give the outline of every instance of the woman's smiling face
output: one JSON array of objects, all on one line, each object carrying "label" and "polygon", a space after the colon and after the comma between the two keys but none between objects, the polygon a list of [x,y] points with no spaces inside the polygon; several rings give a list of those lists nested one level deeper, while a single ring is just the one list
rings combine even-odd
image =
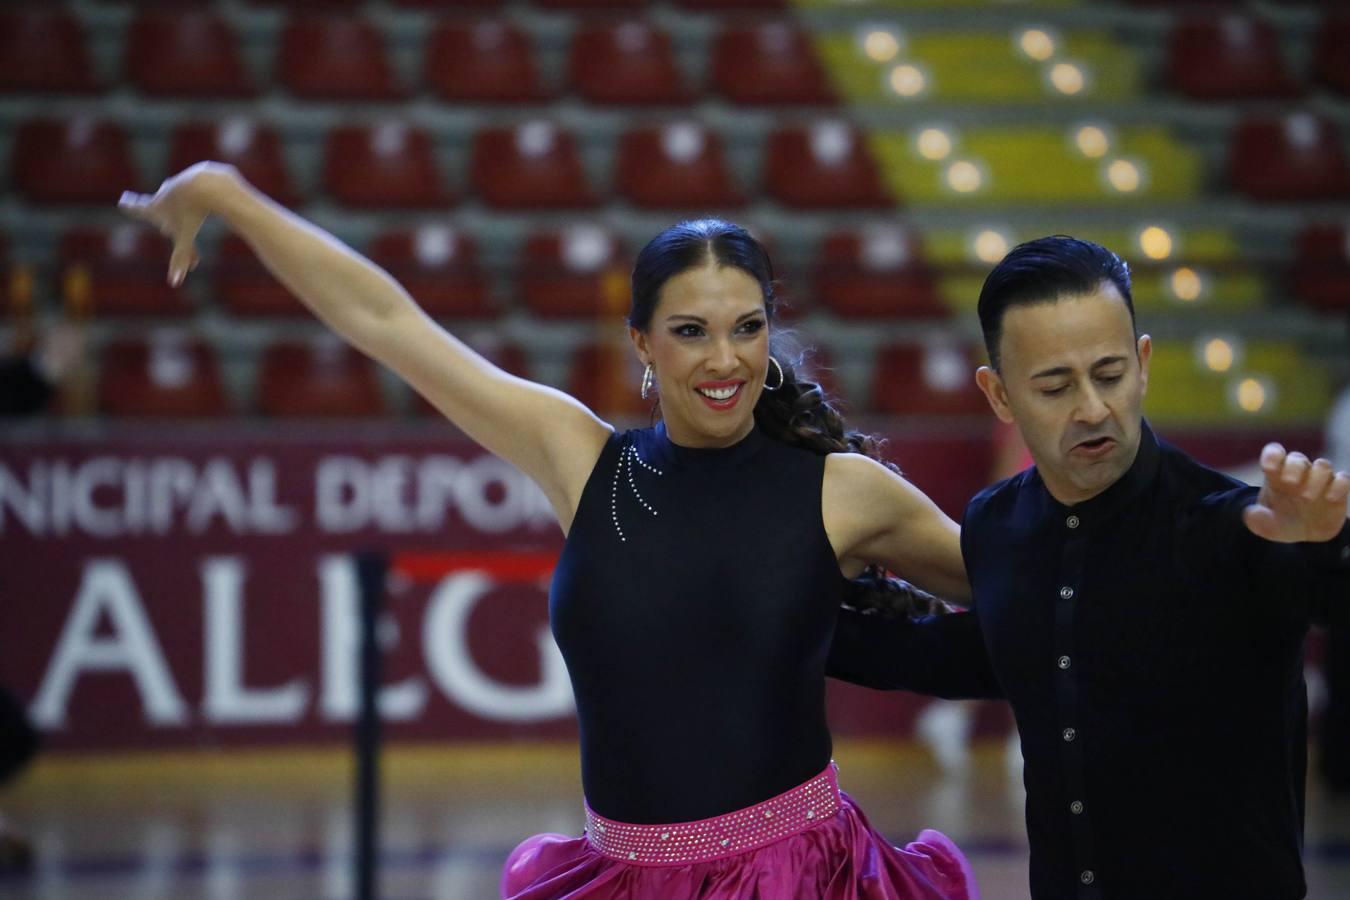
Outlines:
[{"label": "woman's smiling face", "polygon": [[753,411],[762,391],[768,367],[768,321],[765,299],[756,278],[737,268],[710,263],[672,276],[662,287],[647,331],[629,330],[642,363],[653,366],[666,427],[672,442],[692,447],[728,447],[745,437],[754,426]]}]

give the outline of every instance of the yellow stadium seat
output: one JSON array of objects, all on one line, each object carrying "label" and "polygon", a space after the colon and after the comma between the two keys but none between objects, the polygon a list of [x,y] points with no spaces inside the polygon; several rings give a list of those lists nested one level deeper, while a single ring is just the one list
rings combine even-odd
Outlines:
[{"label": "yellow stadium seat", "polygon": [[[792,0],[794,7],[810,10],[847,9],[908,10],[925,9],[942,10],[957,8],[987,8],[1008,9],[1008,0]],[[1080,0],[1032,0],[1019,5],[1030,12],[1039,9],[1060,9],[1080,5]]]},{"label": "yellow stadium seat", "polygon": [[1192,425],[1239,424],[1250,421],[1286,425],[1317,426],[1332,398],[1332,381],[1325,367],[1305,358],[1295,344],[1275,341],[1250,342],[1233,355],[1230,369],[1220,372],[1211,371],[1202,360],[1204,337],[1195,346],[1179,342],[1157,342],[1153,352],[1149,393],[1145,402],[1145,413],[1156,421]]},{"label": "yellow stadium seat", "polygon": [[920,143],[921,132],[878,132],[871,137],[873,151],[892,190],[905,202],[950,205],[979,205],[1021,203],[1069,204],[1107,201],[1122,203],[1191,200],[1200,196],[1205,162],[1198,151],[1172,138],[1163,128],[1133,127],[1119,130],[1109,152],[1098,158],[1087,157],[1063,128],[1005,126],[973,129],[962,132],[945,132],[947,152],[939,157],[934,148]]},{"label": "yellow stadium seat", "polygon": [[[852,102],[901,104],[920,99],[952,103],[1038,103],[1050,100],[1077,101],[1126,100],[1138,97],[1141,80],[1140,64],[1134,52],[1101,32],[1075,33],[1061,39],[1039,29],[990,32],[908,32],[902,28],[880,25],[844,32],[818,34],[815,45],[842,96]],[[1038,35],[1045,45],[1031,45],[1032,55],[1023,47],[1028,32]]]},{"label": "yellow stadium seat", "polygon": [[[1173,271],[1180,266],[1229,266],[1239,260],[1239,245],[1236,237],[1229,229],[1212,227],[1194,228],[1168,227],[1166,242],[1167,254],[1154,260],[1144,252],[1142,235],[1148,227],[1157,227],[1155,223],[1141,222],[1136,228],[1071,227],[1059,229],[1080,238],[1101,244],[1122,255],[1136,273],[1151,266],[1164,266]],[[1021,227],[1014,229],[992,223],[967,231],[934,230],[923,235],[926,257],[930,263],[943,267],[970,265],[987,269],[1018,243],[1051,234],[1054,228]]]}]

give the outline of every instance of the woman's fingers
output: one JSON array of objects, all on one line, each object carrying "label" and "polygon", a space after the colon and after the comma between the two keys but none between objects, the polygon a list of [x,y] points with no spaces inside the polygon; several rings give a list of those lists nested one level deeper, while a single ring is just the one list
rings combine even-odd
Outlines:
[{"label": "woman's fingers", "polygon": [[119,208],[128,215],[155,227],[174,244],[168,271],[168,283],[174,287],[180,286],[190,271],[196,268],[200,260],[194,242],[196,234],[202,224],[200,220],[170,201],[165,189],[171,189],[173,179],[169,179],[157,194],[151,195],[125,191],[119,200]]},{"label": "woman's fingers", "polygon": [[153,198],[149,195],[126,191],[119,198],[118,208],[124,213],[136,219],[147,222],[153,222],[149,211],[150,203]]},{"label": "woman's fingers", "polygon": [[181,285],[187,274],[197,264],[198,256],[191,235],[182,240],[176,241],[170,261],[168,278],[170,285],[176,288]]}]

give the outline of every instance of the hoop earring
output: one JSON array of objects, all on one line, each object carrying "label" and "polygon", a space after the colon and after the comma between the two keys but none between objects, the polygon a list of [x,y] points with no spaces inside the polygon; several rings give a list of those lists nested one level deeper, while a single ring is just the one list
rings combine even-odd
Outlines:
[{"label": "hoop earring", "polygon": [[767,371],[765,381],[763,386],[764,390],[772,392],[781,388],[785,382],[785,375],[781,365],[774,357],[770,356],[768,358],[770,364],[777,369],[779,377],[778,384],[772,387],[768,386]]},{"label": "hoop earring", "polygon": [[645,369],[641,383],[640,392],[641,399],[647,400],[651,391],[655,383],[653,366],[649,362]]}]

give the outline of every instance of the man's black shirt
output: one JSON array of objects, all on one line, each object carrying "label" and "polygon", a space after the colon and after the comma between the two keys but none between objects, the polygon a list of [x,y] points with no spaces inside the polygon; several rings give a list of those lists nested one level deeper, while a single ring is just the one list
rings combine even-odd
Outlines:
[{"label": "man's black shirt", "polygon": [[1258,491],[1201,465],[1155,438],[1145,423],[1137,458],[1124,476],[1100,495],[1069,508],[1052,499],[1034,467],[977,495],[966,510],[961,543],[975,598],[971,613],[907,622],[845,612],[838,626],[829,671],[836,677],[877,687],[904,688],[947,696],[1007,696],[1016,716],[1025,759],[1031,890],[1036,900],[1207,898],[1293,900],[1306,894],[1301,859],[1306,748],[1306,692],[1303,676],[1303,641],[1311,620],[1350,617],[1350,525],[1328,544],[1273,544],[1250,534],[1240,516]]}]

